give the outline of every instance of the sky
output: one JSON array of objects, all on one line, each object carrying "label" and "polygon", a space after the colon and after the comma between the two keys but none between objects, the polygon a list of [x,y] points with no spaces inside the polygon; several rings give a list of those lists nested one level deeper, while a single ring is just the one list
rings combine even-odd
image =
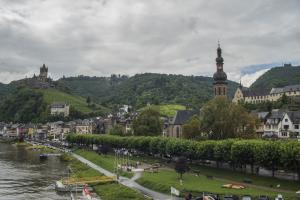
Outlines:
[{"label": "sky", "polygon": [[[224,69],[230,80],[239,81],[241,77],[243,84],[249,86],[255,79],[266,71],[266,67],[261,68],[256,66],[274,66],[279,63],[300,63],[300,0],[253,0],[249,1],[231,0],[127,0],[0,0],[0,82],[4,83],[38,74],[40,66],[44,63],[49,67],[50,76],[55,79],[65,76],[87,75],[92,76],[110,76],[110,74],[122,74],[131,75],[148,72],[174,74],[212,76],[216,69],[215,62],[217,44],[219,39],[223,50]],[[254,67],[251,73],[242,73],[247,69]]]}]

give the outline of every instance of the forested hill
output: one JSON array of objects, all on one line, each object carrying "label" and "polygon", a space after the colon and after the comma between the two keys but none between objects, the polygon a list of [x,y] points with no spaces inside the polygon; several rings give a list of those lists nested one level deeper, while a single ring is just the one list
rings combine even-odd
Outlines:
[{"label": "forested hill", "polygon": [[253,89],[262,89],[260,88],[266,89],[270,89],[274,87],[281,87],[285,86],[290,85],[300,84],[300,66],[285,66],[283,67],[276,67],[271,69],[258,78],[251,86],[250,88]]},{"label": "forested hill", "polygon": [[[213,97],[213,79],[209,77],[195,76],[172,75],[162,74],[147,73],[143,74],[138,74],[132,77],[111,75],[111,77],[87,77],[83,76],[58,79],[58,85],[64,85],[68,87],[70,92],[82,96],[86,97],[90,96],[93,101],[108,107],[112,107],[118,104],[127,104],[135,106],[136,108],[140,108],[144,106],[148,103],[152,104],[173,103],[196,107],[200,107],[204,103]],[[238,85],[236,82],[229,81],[228,88],[229,86],[229,96],[232,97]]]}]

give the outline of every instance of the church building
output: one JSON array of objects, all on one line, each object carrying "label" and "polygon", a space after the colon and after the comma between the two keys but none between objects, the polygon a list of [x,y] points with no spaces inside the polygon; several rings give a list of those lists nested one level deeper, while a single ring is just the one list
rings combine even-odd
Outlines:
[{"label": "church building", "polygon": [[214,97],[221,96],[227,97],[227,76],[223,69],[224,60],[222,56],[222,49],[220,48],[220,44],[218,43],[217,53],[216,64],[217,70],[214,74],[213,76],[214,82]]}]

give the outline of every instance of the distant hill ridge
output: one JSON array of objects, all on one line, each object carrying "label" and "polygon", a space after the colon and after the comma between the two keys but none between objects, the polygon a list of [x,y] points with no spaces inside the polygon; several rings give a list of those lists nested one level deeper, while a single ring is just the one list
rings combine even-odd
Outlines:
[{"label": "distant hill ridge", "polygon": [[[95,77],[83,76],[63,78],[53,82],[53,85],[56,89],[66,93],[76,95],[85,98],[90,97],[93,103],[99,104],[111,108],[115,107],[122,104],[128,104],[133,106],[138,109],[143,107],[149,103],[152,104],[178,104],[190,107],[198,108],[213,97],[213,80],[211,77],[195,76],[173,75],[150,73],[146,73],[142,74],[137,74],[131,77],[118,75],[113,75],[110,77]],[[4,95],[20,85],[26,83],[26,81],[15,81],[10,84],[4,84],[0,85],[0,94]],[[228,81],[228,86],[229,96],[232,97],[238,85],[236,82]]]},{"label": "distant hill ridge", "polygon": [[[190,107],[198,108],[213,97],[213,80],[211,77],[195,76],[190,76],[166,74],[146,73],[142,74],[137,74],[131,77],[125,76],[112,75],[111,77],[87,77],[81,76],[77,77],[63,78],[57,81],[59,85],[63,85],[68,87],[69,91],[75,94],[87,97],[88,95],[96,102],[105,106],[110,107],[120,104],[127,104],[132,105],[137,108],[141,108],[148,104],[178,104]],[[229,96],[232,97],[236,88],[239,87],[237,83],[232,81],[228,81],[229,92]]]},{"label": "distant hill ridge", "polygon": [[251,90],[262,90],[260,89],[270,90],[271,88],[275,88],[282,87],[290,85],[295,85],[300,84],[300,66],[293,66],[289,64],[285,64],[284,66],[279,67],[275,67],[269,70],[257,79],[250,87]]}]

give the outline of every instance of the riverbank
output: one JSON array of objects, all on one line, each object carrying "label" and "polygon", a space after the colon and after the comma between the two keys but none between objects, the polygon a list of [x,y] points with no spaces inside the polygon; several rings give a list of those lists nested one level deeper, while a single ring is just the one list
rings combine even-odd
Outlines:
[{"label": "riverbank", "polygon": [[[146,198],[140,193],[134,190],[124,186],[116,182],[112,182],[114,183],[98,184],[91,184],[91,185],[94,189],[97,195],[103,200],[144,200],[148,199]],[[64,154],[61,159],[68,163],[69,168],[70,166],[71,172],[71,177],[82,178],[99,176],[104,175],[85,164],[84,164],[75,158],[70,155]]]},{"label": "riverbank", "polygon": [[[191,192],[195,195],[199,195],[203,192],[223,194],[248,195],[256,196],[264,194],[274,198],[278,193],[283,194],[286,199],[297,200],[300,196],[294,193],[300,188],[299,182],[282,180],[274,178],[242,174],[242,173],[225,170],[206,167],[198,167],[198,174],[191,172],[185,173],[183,177],[183,184],[181,185],[177,174],[170,164],[165,164],[163,160],[159,162],[165,167],[159,169],[156,173],[148,172],[144,172],[141,177],[136,182],[147,188],[167,194],[169,194],[171,185],[176,188],[184,195],[187,192]],[[112,159],[113,155],[99,155],[93,151],[81,150],[83,149],[74,151],[78,154],[98,165],[103,167],[110,171],[112,171]],[[222,186],[230,183],[237,183],[246,186],[246,189],[237,190],[225,188],[222,188]],[[154,159],[157,163],[159,159],[135,157],[133,155],[132,160],[143,160],[144,163],[148,161],[152,164]],[[246,184],[242,181],[247,178],[254,182],[251,184]],[[110,165],[105,164],[105,162],[110,162]]]}]

